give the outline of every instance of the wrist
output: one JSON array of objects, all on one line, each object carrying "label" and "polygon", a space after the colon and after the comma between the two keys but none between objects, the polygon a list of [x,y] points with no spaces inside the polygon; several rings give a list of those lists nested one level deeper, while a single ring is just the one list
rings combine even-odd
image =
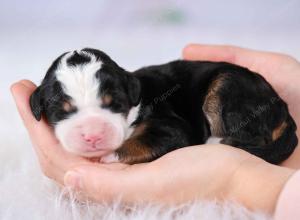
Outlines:
[{"label": "wrist", "polygon": [[248,208],[252,210],[259,210],[270,213],[273,213],[280,193],[284,186],[287,181],[295,171],[291,169],[286,168],[270,164],[258,158],[253,156],[241,163],[239,167],[233,175],[228,193],[228,198],[238,202],[242,204]]}]

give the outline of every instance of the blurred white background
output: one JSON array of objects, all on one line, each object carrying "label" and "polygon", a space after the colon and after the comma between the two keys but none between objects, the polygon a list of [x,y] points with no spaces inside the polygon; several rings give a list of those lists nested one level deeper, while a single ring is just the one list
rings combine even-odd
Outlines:
[{"label": "blurred white background", "polygon": [[4,112],[0,116],[9,123],[18,117],[12,109],[13,104],[9,92],[10,83],[27,77],[38,84],[52,61],[64,51],[79,49],[83,47],[93,47],[101,49],[106,52],[123,67],[130,70],[146,65],[155,64],[179,58],[183,47],[190,42],[196,42],[218,44],[231,44],[258,49],[287,53],[300,59],[300,23],[300,0],[243,0],[211,1],[197,0],[167,0],[163,1],[155,0],[129,0],[125,1],[117,0],[68,0],[64,1],[56,0],[47,1],[37,0],[0,0],[0,65],[1,69],[0,92],[0,104]]}]

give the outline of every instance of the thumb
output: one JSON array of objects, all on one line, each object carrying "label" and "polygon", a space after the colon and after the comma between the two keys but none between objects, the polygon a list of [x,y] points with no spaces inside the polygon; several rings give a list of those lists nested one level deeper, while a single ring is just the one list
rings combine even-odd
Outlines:
[{"label": "thumb", "polygon": [[43,119],[39,122],[34,118],[29,104],[29,100],[31,95],[37,87],[29,80],[21,80],[20,82],[14,83],[11,87],[11,91],[15,101],[17,108],[22,119],[28,131],[31,138],[35,144],[43,146],[45,142],[53,145],[57,144],[57,141],[50,126]]},{"label": "thumb", "polygon": [[110,202],[116,199],[121,199],[126,202],[131,202],[135,201],[140,195],[140,189],[144,189],[143,188],[147,182],[146,178],[143,178],[143,175],[140,175],[139,169],[135,169],[135,166],[131,166],[123,164],[95,164],[91,165],[84,165],[73,169],[67,172],[64,177],[64,182],[65,186],[70,187],[79,192],[81,195],[86,196],[94,201],[101,202],[101,201]]}]

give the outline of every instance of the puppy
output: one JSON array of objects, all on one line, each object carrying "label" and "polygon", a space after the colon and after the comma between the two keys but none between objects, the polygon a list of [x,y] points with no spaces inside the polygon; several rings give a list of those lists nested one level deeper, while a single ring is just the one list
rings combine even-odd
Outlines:
[{"label": "puppy", "polygon": [[173,150],[192,145],[198,145],[206,143],[222,143],[243,149],[272,163],[277,164],[288,158],[297,145],[296,124],[289,113],[287,104],[283,101],[261,75],[252,72],[245,68],[224,62],[186,61],[180,60],[161,65],[145,67],[131,73],[118,66],[109,56],[99,50],[87,48],[83,50],[65,53],[56,59],[47,72],[40,86],[35,90],[30,99],[31,109],[36,119],[40,120],[43,113],[54,129],[55,133],[65,150],[86,157],[100,157],[102,162],[121,162],[131,164],[151,161]]}]

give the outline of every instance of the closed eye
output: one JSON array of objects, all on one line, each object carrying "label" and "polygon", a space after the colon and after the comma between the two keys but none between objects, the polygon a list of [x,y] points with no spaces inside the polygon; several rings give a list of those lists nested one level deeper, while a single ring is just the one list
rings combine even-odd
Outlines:
[{"label": "closed eye", "polygon": [[104,93],[101,97],[101,107],[109,110],[116,113],[124,113],[128,111],[128,102],[124,93],[117,91],[111,91],[108,93]]}]

